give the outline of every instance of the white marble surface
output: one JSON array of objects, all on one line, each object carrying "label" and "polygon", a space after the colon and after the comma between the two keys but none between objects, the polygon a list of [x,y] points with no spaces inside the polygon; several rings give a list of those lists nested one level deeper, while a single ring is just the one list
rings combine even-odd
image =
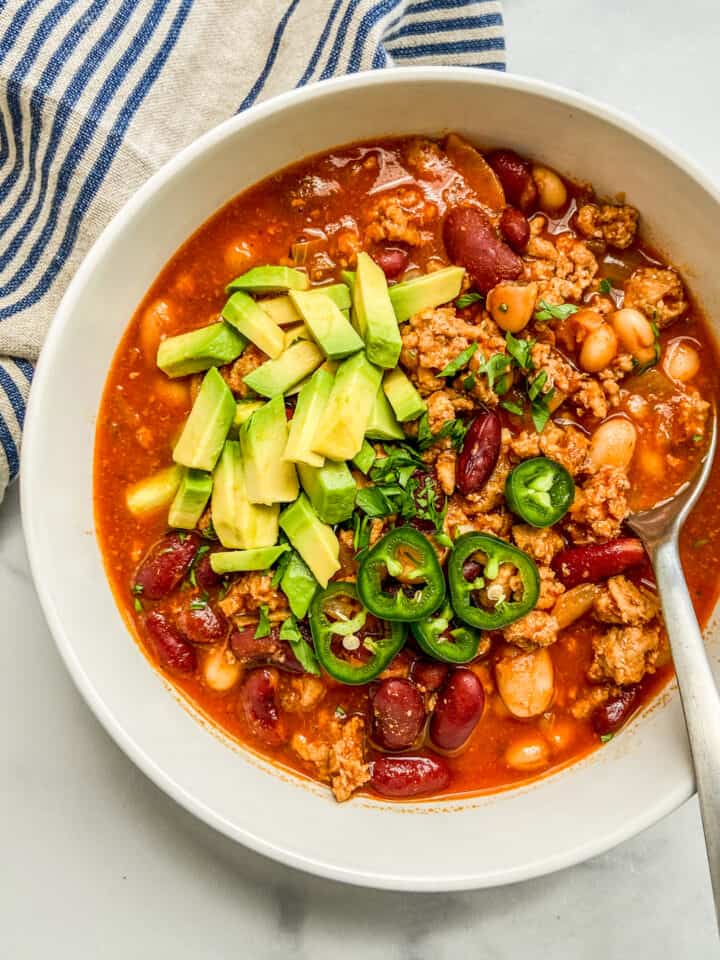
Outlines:
[{"label": "white marble surface", "polygon": [[[319,960],[353,957],[413,960],[470,955],[507,960],[518,957],[599,960],[657,955],[698,960],[718,955],[697,805],[694,800],[649,831],[604,856],[547,878],[486,892],[413,896],[352,889],[296,873],[229,843],[179,809],[137,771],[101,729],[75,691],[58,658],[34,595],[21,536],[17,491],[13,489],[0,509],[0,852],[0,956],[12,960],[37,960],[51,954],[63,960],[146,958],[310,957]],[[511,70],[561,83],[621,107],[686,148],[720,182],[720,141],[715,104],[720,89],[720,16],[715,0],[603,0],[505,0]]]}]

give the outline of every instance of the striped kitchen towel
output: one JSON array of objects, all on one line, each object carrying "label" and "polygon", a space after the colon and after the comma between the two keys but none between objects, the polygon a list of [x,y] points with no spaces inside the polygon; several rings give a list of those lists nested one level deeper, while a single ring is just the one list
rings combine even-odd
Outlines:
[{"label": "striped kitchen towel", "polygon": [[225,118],[283,90],[342,73],[393,66],[441,63],[504,69],[503,22],[497,0],[0,0],[0,499],[19,469],[20,438],[35,359],[66,285],[99,232],[135,190],[173,154]]}]

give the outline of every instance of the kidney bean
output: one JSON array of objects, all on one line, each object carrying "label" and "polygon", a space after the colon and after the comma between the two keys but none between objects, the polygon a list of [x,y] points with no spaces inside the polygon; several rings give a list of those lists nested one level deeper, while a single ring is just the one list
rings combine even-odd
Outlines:
[{"label": "kidney bean", "polygon": [[[423,512],[427,507],[426,490],[433,489],[438,504],[444,504],[445,496],[436,475],[419,470],[413,474],[413,478],[418,481],[412,492],[413,501],[418,512]],[[407,523],[425,533],[431,533],[435,531],[435,525],[433,521],[418,517],[411,517]]]},{"label": "kidney bean", "polygon": [[599,736],[606,736],[616,732],[627,720],[637,706],[640,695],[640,685],[633,685],[621,689],[619,693],[604,703],[595,708],[591,716],[593,728]]},{"label": "kidney bean", "polygon": [[209,560],[212,554],[223,550],[222,546],[217,546],[204,553],[198,560],[195,567],[195,579],[198,586],[203,591],[208,592],[220,585],[222,577],[213,570]]},{"label": "kidney bean", "polygon": [[571,588],[582,582],[596,582],[621,573],[630,568],[642,564],[646,558],[645,550],[640,540],[636,538],[618,538],[605,543],[573,546],[564,548],[553,559],[552,568],[566,587]]},{"label": "kidney bean", "polygon": [[521,253],[526,249],[530,236],[530,228],[529,223],[523,213],[512,207],[509,206],[504,209],[499,222],[499,228],[502,235],[507,242],[517,253]]},{"label": "kidney bean", "polygon": [[205,605],[195,608],[191,606],[181,609],[177,618],[178,627],[187,638],[195,643],[211,643],[221,639],[226,635],[228,627],[227,621],[221,611],[217,609],[207,602]]},{"label": "kidney bean", "polygon": [[406,679],[394,678],[382,681],[376,691],[372,700],[372,721],[374,741],[383,748],[390,750],[404,750],[412,746],[418,738],[425,721],[425,710],[422,696],[413,683]]},{"label": "kidney bean", "polygon": [[199,544],[199,538],[194,534],[169,533],[155,543],[142,561],[135,575],[134,583],[143,597],[153,600],[161,599],[167,596],[178,586],[189,569],[195,557]]},{"label": "kidney bean", "polygon": [[145,621],[147,630],[153,641],[158,656],[162,664],[171,671],[183,675],[193,674],[197,668],[197,656],[193,647],[166,618],[163,614],[154,611],[147,616]]},{"label": "kidney bean", "polygon": [[446,216],[443,231],[444,242],[451,261],[465,267],[479,292],[486,294],[501,281],[517,279],[522,270],[522,260],[509,246],[499,239],[489,218],[481,209],[469,207],[461,207],[451,210]]},{"label": "kidney bean", "polygon": [[464,495],[477,492],[482,489],[495,468],[500,453],[502,425],[499,415],[494,410],[487,410],[476,417],[471,423],[465,437],[462,450],[457,459],[456,472],[456,482],[458,490]]},{"label": "kidney bean", "polygon": [[514,151],[508,150],[498,150],[491,153],[487,156],[488,162],[496,173],[503,187],[507,201],[525,213],[536,207],[538,194],[536,185],[532,177],[530,165]]},{"label": "kidney bean", "polygon": [[239,696],[238,709],[244,718],[252,734],[270,746],[281,745],[288,737],[275,700],[275,693],[278,681],[278,672],[270,669],[259,669],[251,672],[244,681]]},{"label": "kidney bean", "polygon": [[448,786],[451,776],[450,771],[446,763],[438,757],[382,757],[374,762],[370,785],[381,795],[393,798],[408,798],[442,791]]},{"label": "kidney bean", "polygon": [[401,247],[384,247],[377,250],[372,254],[373,259],[381,267],[387,279],[393,279],[403,273],[407,267],[409,260],[409,252]]},{"label": "kidney bean", "polygon": [[481,681],[470,669],[458,668],[451,672],[447,681],[440,693],[430,724],[430,738],[433,744],[443,750],[455,750],[465,744],[479,721],[483,712],[485,697]]},{"label": "kidney bean", "polygon": [[230,646],[235,656],[245,665],[271,664],[293,673],[304,673],[288,642],[278,638],[278,630],[274,628],[268,636],[255,639],[256,625],[252,624],[248,626],[233,630],[230,637]]},{"label": "kidney bean", "polygon": [[447,664],[430,660],[420,659],[414,662],[411,675],[414,683],[422,690],[429,693],[438,690],[442,685],[447,675],[449,668]]},{"label": "kidney bean", "polygon": [[484,565],[477,561],[472,559],[467,559],[463,565],[463,575],[465,580],[471,583],[475,581],[479,577],[483,575],[484,571]]}]

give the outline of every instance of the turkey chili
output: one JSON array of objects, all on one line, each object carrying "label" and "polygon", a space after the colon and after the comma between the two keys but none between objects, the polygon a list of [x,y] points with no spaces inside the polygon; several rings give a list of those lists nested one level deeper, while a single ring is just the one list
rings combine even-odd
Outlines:
[{"label": "turkey chili", "polygon": [[[277,763],[328,785],[340,802],[359,791],[394,798],[454,795],[503,789],[566,765],[611,739],[673,673],[650,562],[624,523],[630,511],[669,496],[689,477],[706,450],[710,404],[718,389],[718,370],[711,340],[679,274],[641,240],[639,211],[506,150],[483,153],[454,134],[441,141],[414,138],[348,146],[302,162],[245,191],[207,222],[168,263],[139,308],[117,351],[102,400],[96,439],[95,500],[100,544],[118,602],[152,663],[228,735]],[[713,605],[720,534],[712,505],[720,490],[717,469],[683,536],[683,561],[699,619],[704,623]]]}]

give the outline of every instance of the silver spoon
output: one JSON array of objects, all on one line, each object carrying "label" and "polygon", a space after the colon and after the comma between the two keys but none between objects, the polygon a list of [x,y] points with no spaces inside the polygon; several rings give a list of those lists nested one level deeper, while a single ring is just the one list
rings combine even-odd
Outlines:
[{"label": "silver spoon", "polygon": [[720,696],[710,666],[681,565],[678,541],[680,530],[706,484],[714,458],[717,442],[717,419],[713,410],[711,437],[708,450],[694,477],[680,488],[676,495],[646,511],[633,514],[627,522],[644,543],[652,563],[660,597],[689,738],[704,831],[717,918],[720,925]]}]

